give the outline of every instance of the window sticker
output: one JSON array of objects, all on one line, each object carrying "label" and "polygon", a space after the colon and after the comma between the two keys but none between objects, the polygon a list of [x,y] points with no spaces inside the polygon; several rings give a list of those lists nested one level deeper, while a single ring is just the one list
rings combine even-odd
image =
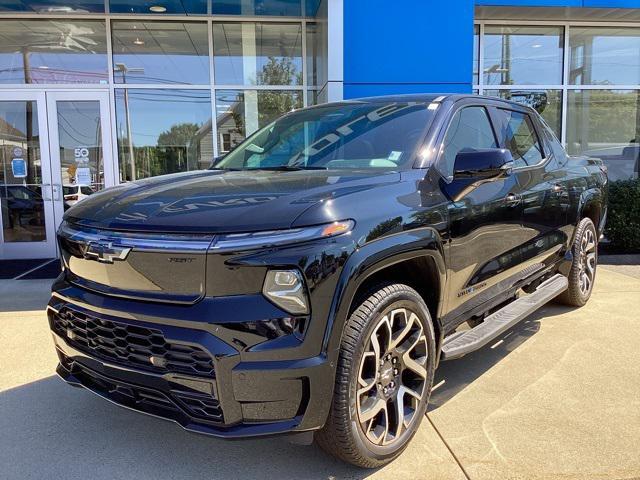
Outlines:
[{"label": "window sticker", "polygon": [[27,178],[27,168],[26,161],[22,158],[13,158],[11,162],[12,173],[15,178]]},{"label": "window sticker", "polygon": [[391,151],[387,159],[391,161],[397,162],[401,157],[403,152],[401,151]]}]

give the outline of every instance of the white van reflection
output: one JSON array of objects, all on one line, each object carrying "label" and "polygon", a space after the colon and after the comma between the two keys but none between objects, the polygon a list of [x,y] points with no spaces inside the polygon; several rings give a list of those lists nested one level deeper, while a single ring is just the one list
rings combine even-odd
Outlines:
[{"label": "white van reflection", "polygon": [[95,190],[90,186],[84,185],[68,184],[64,184],[63,187],[64,205],[64,209],[66,210],[77,203],[95,192]]}]

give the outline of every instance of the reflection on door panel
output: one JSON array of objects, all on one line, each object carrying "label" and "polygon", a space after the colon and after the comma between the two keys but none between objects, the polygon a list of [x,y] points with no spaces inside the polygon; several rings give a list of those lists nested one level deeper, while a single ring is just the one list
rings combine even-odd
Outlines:
[{"label": "reflection on door panel", "polygon": [[0,101],[0,204],[2,224],[2,240],[7,243],[16,242],[40,242],[46,240],[45,218],[42,182],[37,106],[35,101]]},{"label": "reflection on door panel", "polygon": [[63,187],[64,203],[65,210],[95,192],[104,188],[104,174],[99,101],[95,100],[87,101],[56,101],[57,111],[60,163]]}]

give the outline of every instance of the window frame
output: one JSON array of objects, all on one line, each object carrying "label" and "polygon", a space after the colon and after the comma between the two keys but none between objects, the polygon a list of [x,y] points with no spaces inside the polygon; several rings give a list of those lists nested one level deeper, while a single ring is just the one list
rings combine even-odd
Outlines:
[{"label": "window frame", "polygon": [[446,117],[443,121],[437,139],[436,144],[438,147],[438,151],[436,159],[432,164],[447,183],[452,183],[454,176],[454,172],[446,172],[443,167],[444,159],[444,141],[452,124],[452,121],[456,114],[466,108],[479,107],[485,111],[496,145],[500,146],[499,140],[496,131],[495,120],[491,112],[492,104],[487,101],[479,101],[469,98],[456,103],[448,113]]},{"label": "window frame", "polygon": [[[516,90],[551,90],[558,91],[561,96],[559,103],[559,130],[552,129],[554,135],[557,139],[567,155],[576,155],[580,152],[568,153],[570,131],[569,102],[570,93],[580,90],[618,90],[633,91],[640,95],[640,84],[579,84],[571,81],[570,75],[572,54],[571,41],[574,29],[589,28],[636,28],[640,33],[640,26],[637,22],[629,21],[581,20],[577,19],[573,20],[563,18],[547,19],[505,19],[495,18],[487,15],[482,18],[477,18],[474,22],[474,26],[479,28],[478,43],[478,55],[473,60],[471,71],[477,69],[480,73],[478,78],[470,77],[473,92],[483,96],[489,90],[496,90],[500,92]],[[506,85],[487,85],[481,72],[484,64],[485,27],[512,26],[555,26],[563,28],[563,61],[562,78],[559,83],[551,84],[540,84],[518,83]],[[548,152],[549,148],[543,141],[543,148],[547,146],[547,157],[555,158],[553,152]],[[544,128],[538,124],[537,129]],[[537,136],[541,137],[539,129]]]},{"label": "window frame", "polygon": [[[17,90],[26,91],[31,88],[36,88],[49,91],[66,90],[80,90],[105,91],[109,93],[109,112],[112,119],[116,117],[115,95],[127,89],[155,89],[204,90],[210,92],[210,104],[213,134],[214,140],[213,144],[214,158],[220,154],[216,128],[217,106],[215,100],[217,92],[223,90],[268,91],[296,91],[302,99],[302,107],[312,106],[315,97],[320,92],[327,96],[326,78],[322,78],[323,84],[315,84],[309,76],[308,64],[313,63],[307,56],[307,25],[319,23],[319,19],[311,16],[247,15],[226,15],[209,12],[205,15],[157,14],[110,13],[107,7],[106,12],[51,14],[44,14],[25,11],[3,12],[1,18],[8,20],[36,20],[41,21],[62,19],[69,22],[93,20],[104,22],[106,31],[106,40],[107,74],[105,83],[45,83],[29,86],[19,83],[0,84],[0,91],[8,91]],[[177,84],[147,83],[116,83],[114,77],[112,22],[118,21],[160,22],[203,23],[207,24],[209,82],[204,84],[181,83]],[[302,82],[297,85],[254,85],[250,84],[232,85],[223,84],[215,80],[213,48],[213,24],[218,22],[241,23],[269,23],[301,25],[301,46],[302,50],[301,63]],[[115,152],[117,150],[118,134],[114,121],[110,132],[105,132]],[[112,160],[113,165],[117,170],[120,160],[117,154]],[[117,177],[114,184],[121,183]],[[317,41],[322,42],[322,38],[318,36]],[[322,43],[319,47],[322,52]]]},{"label": "window frame", "polygon": [[[531,169],[539,168],[547,164],[550,158],[545,143],[540,135],[538,121],[539,123],[537,112],[528,110],[527,107],[523,107],[511,104],[504,104],[504,106],[499,105],[493,106],[496,124],[502,126],[504,122],[504,117],[497,111],[499,110],[510,111],[522,114],[529,119],[529,123],[540,147],[541,160],[534,165],[515,166],[515,158],[514,163],[513,171],[523,171]],[[507,146],[504,138],[499,138],[498,145],[502,148],[511,151],[511,149]]]}]

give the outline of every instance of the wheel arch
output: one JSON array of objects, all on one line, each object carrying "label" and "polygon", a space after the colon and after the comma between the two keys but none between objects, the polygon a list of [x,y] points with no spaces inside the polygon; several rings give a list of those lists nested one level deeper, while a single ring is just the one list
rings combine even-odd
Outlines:
[{"label": "wheel arch", "polygon": [[584,191],[580,197],[578,208],[577,217],[575,222],[576,226],[584,218],[590,218],[594,224],[598,233],[602,233],[606,212],[606,208],[604,205],[604,196],[602,191],[597,187]]},{"label": "wheel arch", "polygon": [[442,243],[438,232],[431,228],[422,228],[385,237],[358,248],[347,261],[340,277],[333,299],[323,347],[333,366],[335,366],[346,321],[358,302],[374,285],[389,281],[396,283],[403,283],[415,289],[423,298],[429,309],[436,332],[436,341],[439,346],[442,328],[439,321],[440,311],[443,307],[444,289],[446,274]]}]

